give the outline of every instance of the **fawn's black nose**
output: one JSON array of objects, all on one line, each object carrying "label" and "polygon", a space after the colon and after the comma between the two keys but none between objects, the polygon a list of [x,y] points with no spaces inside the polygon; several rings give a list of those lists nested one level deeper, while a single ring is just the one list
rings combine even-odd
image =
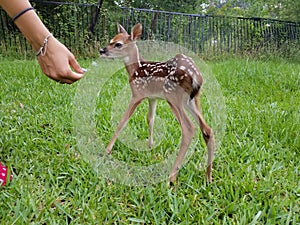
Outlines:
[{"label": "fawn's black nose", "polygon": [[107,48],[102,48],[104,49],[100,49],[100,55],[103,55],[107,53]]}]

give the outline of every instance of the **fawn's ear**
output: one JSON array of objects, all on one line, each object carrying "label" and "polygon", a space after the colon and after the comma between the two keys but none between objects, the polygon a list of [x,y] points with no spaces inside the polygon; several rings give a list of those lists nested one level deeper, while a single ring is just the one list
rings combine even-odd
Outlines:
[{"label": "fawn's ear", "polygon": [[142,24],[138,23],[132,28],[131,35],[131,40],[135,41],[136,40],[140,38],[142,34]]},{"label": "fawn's ear", "polygon": [[118,33],[121,33],[128,34],[126,30],[125,30],[123,26],[118,23],[117,24]]}]

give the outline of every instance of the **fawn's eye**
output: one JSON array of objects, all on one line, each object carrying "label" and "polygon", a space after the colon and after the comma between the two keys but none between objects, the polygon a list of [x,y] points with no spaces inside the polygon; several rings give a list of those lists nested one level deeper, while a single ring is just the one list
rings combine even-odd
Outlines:
[{"label": "fawn's eye", "polygon": [[115,46],[117,48],[121,48],[122,46],[122,44],[120,43],[116,43]]}]

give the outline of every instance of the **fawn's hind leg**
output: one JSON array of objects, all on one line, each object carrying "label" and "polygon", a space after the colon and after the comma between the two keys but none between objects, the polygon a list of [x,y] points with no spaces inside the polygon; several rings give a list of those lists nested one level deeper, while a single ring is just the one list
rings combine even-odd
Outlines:
[{"label": "fawn's hind leg", "polygon": [[180,168],[189,146],[193,138],[195,132],[195,128],[192,122],[187,115],[183,106],[183,102],[187,99],[183,98],[176,99],[172,98],[167,100],[171,108],[173,113],[177,119],[181,127],[182,132],[182,136],[181,140],[180,147],[177,157],[173,166],[170,172],[170,182],[174,182],[175,181]]},{"label": "fawn's hind leg", "polygon": [[192,115],[198,124],[200,128],[207,147],[208,155],[207,165],[206,174],[208,181],[211,182],[212,180],[212,166],[214,157],[215,147],[215,142],[213,130],[208,126],[204,119],[202,114],[201,113],[199,103],[198,96],[195,96],[187,105],[187,109]]}]

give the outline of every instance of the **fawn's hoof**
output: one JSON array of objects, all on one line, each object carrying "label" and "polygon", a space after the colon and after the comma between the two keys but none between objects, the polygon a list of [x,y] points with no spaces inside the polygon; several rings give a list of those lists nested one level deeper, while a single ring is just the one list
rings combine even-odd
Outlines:
[{"label": "fawn's hoof", "polygon": [[170,173],[170,183],[175,183],[177,178],[178,172],[178,170],[175,172]]},{"label": "fawn's hoof", "polygon": [[106,148],[105,152],[106,150],[106,154],[109,154],[107,155],[111,154],[112,150],[113,149],[107,148]]},{"label": "fawn's hoof", "polygon": [[212,165],[209,165],[207,168],[206,172],[207,180],[210,184],[212,181]]}]

